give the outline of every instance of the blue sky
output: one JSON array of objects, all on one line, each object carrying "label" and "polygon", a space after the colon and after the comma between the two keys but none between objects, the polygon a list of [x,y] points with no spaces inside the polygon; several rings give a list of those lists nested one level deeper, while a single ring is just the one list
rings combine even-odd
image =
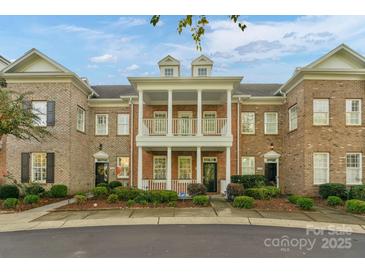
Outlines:
[{"label": "blue sky", "polygon": [[214,62],[214,75],[244,75],[244,82],[282,83],[288,79],[296,67],[306,65],[335,47],[341,43],[345,43],[365,56],[365,16],[242,16],[241,20],[247,24],[247,29],[242,32],[224,16],[207,16],[210,22],[203,40],[203,51],[198,53],[188,31],[178,36],[176,29],[178,16],[161,16],[161,24],[154,28],[149,23],[150,16],[0,16],[0,26],[7,26],[0,29],[0,54],[11,60],[15,60],[28,50],[34,47],[81,76],[87,77],[92,84],[127,84],[126,76],[158,76],[157,62],[169,53],[181,61],[184,75],[190,75],[190,61],[202,53],[212,58]]}]

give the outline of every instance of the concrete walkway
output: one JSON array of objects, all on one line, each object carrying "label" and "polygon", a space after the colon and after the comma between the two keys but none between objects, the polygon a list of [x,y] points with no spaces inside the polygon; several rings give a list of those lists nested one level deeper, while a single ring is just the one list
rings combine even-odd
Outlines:
[{"label": "concrete walkway", "polygon": [[251,225],[276,226],[302,228],[335,229],[341,231],[345,231],[350,230],[357,233],[365,233],[365,216],[349,214],[335,209],[327,208],[317,208],[313,211],[284,212],[282,211],[267,211],[251,209],[240,209],[234,208],[221,197],[212,197],[211,203],[213,207],[201,208],[167,208],[133,209],[93,210],[85,211],[52,211],[55,209],[73,201],[74,200],[64,201],[20,213],[0,215],[0,232],[11,231],[56,228],[94,226],[123,225],[149,225],[153,224],[157,225],[168,224],[228,224]]}]

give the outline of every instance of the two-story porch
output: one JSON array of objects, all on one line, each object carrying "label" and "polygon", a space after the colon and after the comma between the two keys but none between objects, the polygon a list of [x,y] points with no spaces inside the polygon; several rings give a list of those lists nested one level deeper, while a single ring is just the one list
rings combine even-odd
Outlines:
[{"label": "two-story porch", "polygon": [[138,133],[136,137],[136,144],[138,153],[137,176],[138,187],[145,189],[170,189],[179,192],[186,192],[186,188],[189,183],[205,183],[211,192],[225,191],[225,186],[220,186],[221,183],[226,184],[230,182],[231,160],[231,148],[233,140],[231,127],[232,115],[232,105],[231,100],[233,88],[241,81],[241,77],[207,77],[201,78],[193,77],[187,78],[178,77],[174,78],[128,78],[138,92]]}]

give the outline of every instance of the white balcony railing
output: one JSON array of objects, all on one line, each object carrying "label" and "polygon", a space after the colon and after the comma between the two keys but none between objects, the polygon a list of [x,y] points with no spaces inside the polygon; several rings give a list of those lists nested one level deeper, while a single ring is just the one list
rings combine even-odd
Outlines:
[{"label": "white balcony railing", "polygon": [[[196,118],[172,118],[172,135],[177,136],[193,136],[197,135],[198,131],[198,122]],[[222,136],[227,134],[227,118],[203,118],[201,125],[201,133],[206,136]],[[153,118],[151,119],[143,119],[143,135],[148,136],[163,136],[167,135],[168,131],[168,119]]]}]

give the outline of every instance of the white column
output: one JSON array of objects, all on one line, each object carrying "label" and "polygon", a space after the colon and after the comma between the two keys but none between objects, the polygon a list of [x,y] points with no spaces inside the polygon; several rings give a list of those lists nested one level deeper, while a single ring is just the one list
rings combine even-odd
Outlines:
[{"label": "white column", "polygon": [[172,90],[168,90],[168,135],[171,136],[172,136],[172,127],[173,123],[172,118],[173,111],[172,100]]},{"label": "white column", "polygon": [[142,136],[143,132],[142,133],[143,125],[143,90],[139,90],[139,94],[138,111],[138,135],[141,136]]},{"label": "white column", "polygon": [[[231,171],[231,162],[230,151],[230,147],[226,147],[226,186],[230,183]],[[223,192],[226,190],[224,189],[222,190],[220,191]]]},{"label": "white column", "polygon": [[167,181],[166,186],[167,190],[171,190],[172,176],[172,158],[171,147],[168,147],[167,150]]},{"label": "white column", "polygon": [[197,134],[198,136],[202,135],[202,92],[203,91],[199,90],[197,92]]},{"label": "white column", "polygon": [[138,188],[141,189],[142,189],[143,172],[143,153],[142,148],[140,145],[138,148]]},{"label": "white column", "polygon": [[197,147],[196,159],[197,167],[196,169],[197,183],[202,183],[201,176],[202,178],[201,173],[201,147]]},{"label": "white column", "polygon": [[227,134],[225,135],[230,136],[232,135],[231,130],[231,116],[232,118],[231,111],[231,90],[227,90],[227,111],[226,109],[227,113]]}]

